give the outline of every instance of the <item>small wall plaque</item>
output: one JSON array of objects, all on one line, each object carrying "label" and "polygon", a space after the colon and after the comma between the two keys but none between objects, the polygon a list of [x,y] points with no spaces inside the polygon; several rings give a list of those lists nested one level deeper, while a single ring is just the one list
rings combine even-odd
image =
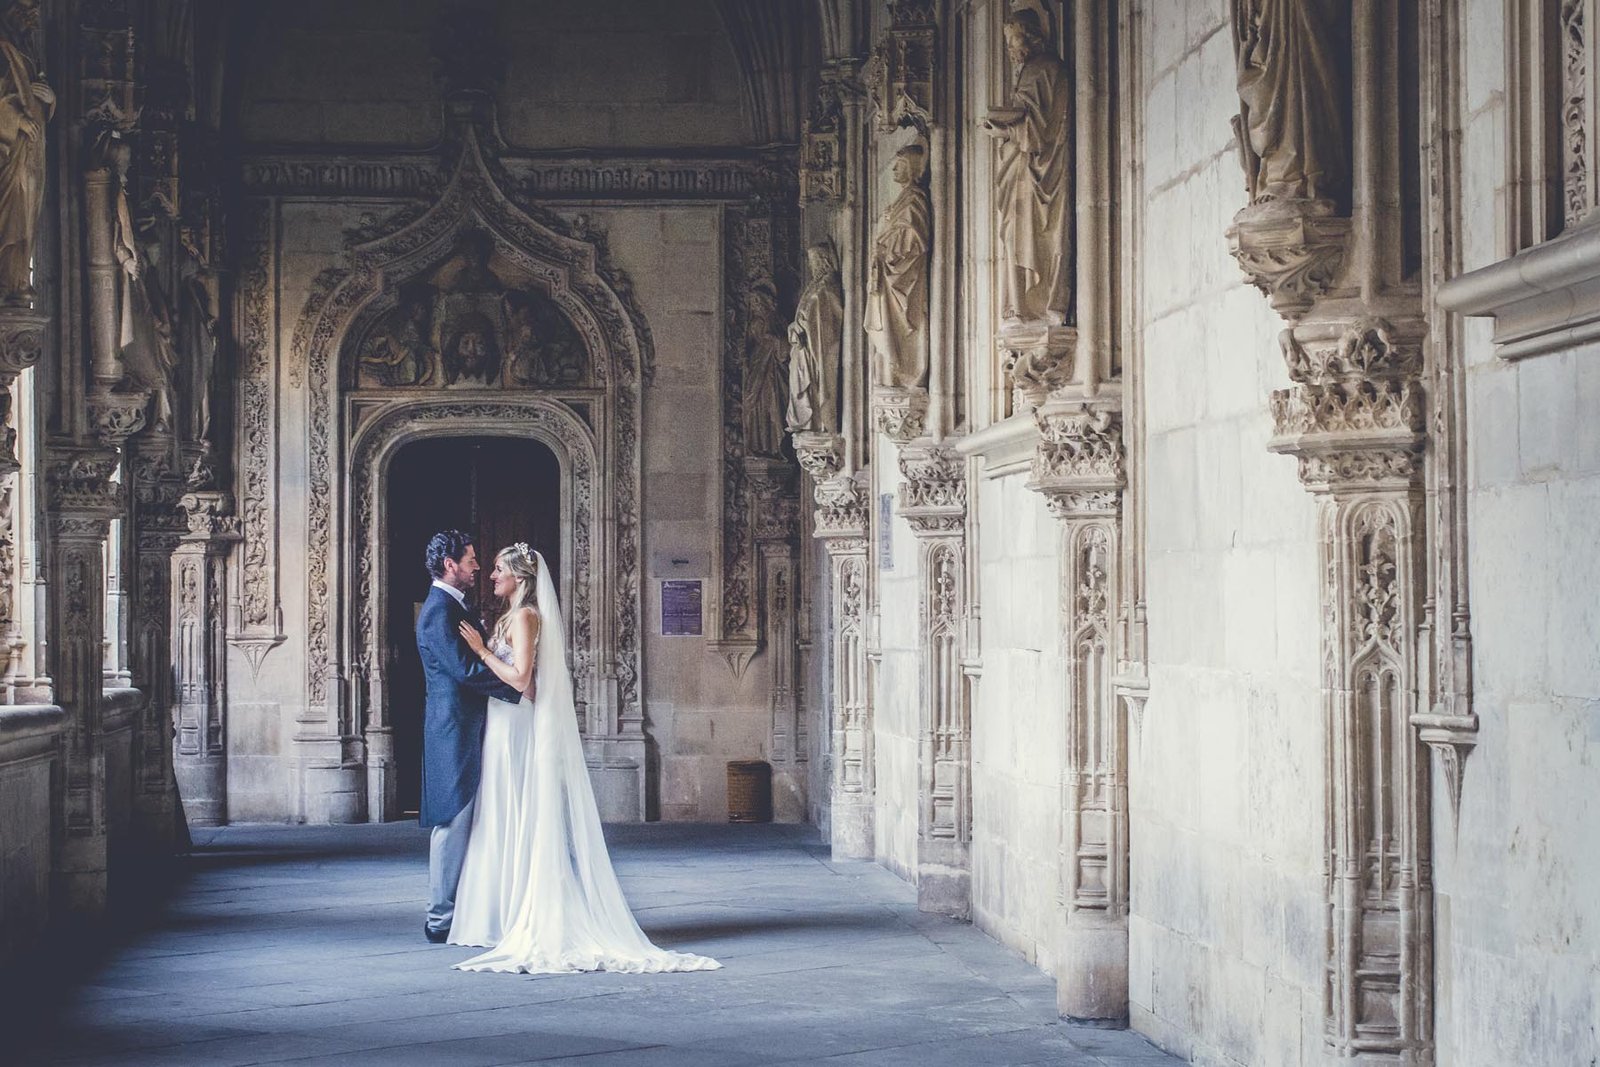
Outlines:
[{"label": "small wall plaque", "polygon": [[879,505],[878,538],[878,563],[880,571],[888,572],[894,569],[892,534],[893,502],[894,498],[892,493],[880,494]]},{"label": "small wall plaque", "polygon": [[698,580],[666,580],[661,583],[661,634],[665,636],[702,635],[702,582]]}]

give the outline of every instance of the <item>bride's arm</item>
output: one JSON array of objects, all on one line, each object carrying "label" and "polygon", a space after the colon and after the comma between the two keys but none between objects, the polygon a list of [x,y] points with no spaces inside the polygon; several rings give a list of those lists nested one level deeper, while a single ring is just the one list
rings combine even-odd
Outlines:
[{"label": "bride's arm", "polygon": [[462,637],[488,668],[507,685],[520,692],[531,696],[539,622],[537,614],[533,609],[525,607],[517,611],[507,630],[513,653],[513,663],[509,664],[503,662],[489,650],[476,630],[463,621],[460,628]]}]

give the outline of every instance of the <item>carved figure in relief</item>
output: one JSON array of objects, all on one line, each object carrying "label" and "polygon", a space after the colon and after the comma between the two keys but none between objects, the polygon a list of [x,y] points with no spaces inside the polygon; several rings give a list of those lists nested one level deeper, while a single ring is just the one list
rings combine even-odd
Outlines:
[{"label": "carved figure in relief", "polygon": [[903,190],[884,212],[875,235],[870,261],[864,326],[873,350],[873,383],[879,387],[909,389],[926,387],[928,368],[927,337],[931,235],[931,204],[921,181],[926,169],[926,152],[920,145],[904,147],[894,157],[892,177]]},{"label": "carved figure in relief", "polygon": [[423,284],[401,288],[398,304],[362,342],[357,354],[363,384],[387,386],[408,386],[422,383],[432,371],[438,358],[432,346],[431,316],[435,295],[431,287]]},{"label": "carved figure in relief", "polygon": [[[482,231],[466,234],[461,243],[462,265],[436,299],[433,315],[433,351],[438,353],[445,385],[487,385],[499,380],[501,362],[501,339],[505,330],[504,285],[489,263],[494,247],[492,237]],[[436,377],[431,373],[424,377],[422,384],[430,384]]]},{"label": "carved figure in relief", "polygon": [[0,26],[0,304],[30,306],[35,296],[31,283],[32,262],[37,223],[45,184],[45,156],[44,131],[56,105],[54,92],[38,75],[31,47],[37,30],[39,13],[36,0],[18,0],[10,5]]},{"label": "carved figure in relief", "polygon": [[219,278],[203,248],[203,238],[193,227],[185,226],[179,230],[179,239],[185,254],[179,266],[181,350],[189,366],[189,432],[194,440],[209,440],[211,425],[211,403],[217,352],[221,294]]},{"label": "carved figure in relief", "polygon": [[542,294],[534,291],[515,290],[504,293],[503,304],[507,331],[505,343],[508,383],[531,387],[588,385],[588,351],[573,324],[554,302]]},{"label": "carved figure in relief", "polygon": [[746,297],[746,375],[744,385],[745,444],[747,455],[773,457],[781,455],[785,425],[784,398],[787,392],[787,374],[785,366],[790,355],[780,336],[775,294],[769,285],[757,284]]},{"label": "carved figure in relief", "polygon": [[1341,199],[1348,180],[1346,120],[1349,3],[1345,0],[1232,0],[1237,83],[1242,109],[1234,122],[1252,203],[1280,200]]},{"label": "carved figure in relief", "polygon": [[996,197],[1005,261],[1001,276],[1002,317],[1008,321],[1045,321],[1058,325],[1065,322],[1071,294],[1069,241],[1072,206],[1071,134],[1072,90],[1066,66],[1052,51],[1037,13],[1025,8],[1006,17],[1004,33],[1008,56],[1015,74],[1008,107],[992,109],[980,129],[998,140],[1000,152]]},{"label": "carved figure in relief", "polygon": [[837,255],[831,243],[823,242],[812,246],[808,251],[810,278],[799,298],[795,318],[788,331],[790,347],[788,429],[792,432],[837,432],[840,360],[843,332],[843,294]]},{"label": "carved figure in relief", "polygon": [[153,428],[167,434],[173,431],[174,377],[178,363],[174,339],[174,313],[171,300],[158,279],[162,253],[161,234],[153,228],[141,236],[134,230],[126,188],[129,146],[118,137],[103,145],[114,174],[112,231],[113,253],[117,264],[116,279],[117,350],[124,376],[119,388],[153,392],[155,411]]}]

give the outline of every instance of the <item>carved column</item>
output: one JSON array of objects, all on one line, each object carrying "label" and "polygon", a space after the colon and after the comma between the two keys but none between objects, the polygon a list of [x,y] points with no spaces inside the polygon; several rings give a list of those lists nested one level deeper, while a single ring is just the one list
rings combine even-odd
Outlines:
[{"label": "carved column", "polygon": [[104,636],[104,548],[111,518],[121,510],[121,487],[111,480],[120,460],[114,448],[65,444],[51,448],[46,457],[48,524],[46,610],[49,622],[46,663],[54,687],[53,700],[67,711],[64,833],[58,860],[59,890],[69,910],[96,915],[106,906],[108,852],[106,810],[106,759],[103,746],[102,679],[102,644]]},{"label": "carved column", "polygon": [[21,547],[17,542],[17,497],[21,489],[20,465],[16,453],[17,432],[13,425],[13,384],[22,371],[36,364],[41,356],[46,317],[30,308],[0,307],[0,675],[10,671],[12,656],[11,643],[22,638],[13,591],[18,570]]},{"label": "carved column", "polygon": [[1036,451],[1029,488],[1045,495],[1051,512],[1063,523],[1061,607],[1067,669],[1066,741],[1061,782],[1060,898],[1063,920],[1057,1003],[1064,1017],[1117,1022],[1128,1013],[1128,731],[1117,685],[1118,663],[1123,657],[1118,632],[1121,617],[1122,497],[1125,486],[1120,395],[1114,383],[1100,386],[1091,399],[1051,399],[1035,412],[1042,439]]},{"label": "carved column", "polygon": [[145,694],[145,710],[137,736],[135,797],[137,825],[157,854],[170,846],[175,827],[175,793],[172,763],[173,713],[170,592],[172,555],[187,525],[177,505],[185,486],[174,467],[172,439],[145,435],[132,444],[129,460],[133,490],[131,535],[133,567],[129,661],[133,684]]},{"label": "carved column", "polygon": [[[1423,243],[1417,196],[1407,177],[1401,131],[1417,120],[1407,82],[1418,78],[1415,60],[1407,60],[1402,8],[1369,0],[1307,2],[1302,9],[1257,7],[1235,0],[1242,156],[1252,203],[1237,214],[1227,236],[1243,271],[1289,322],[1279,341],[1292,385],[1273,394],[1271,450],[1296,457],[1301,481],[1318,499],[1320,528],[1327,934],[1324,1037],[1333,1057],[1377,1064],[1433,1062],[1433,1010],[1430,786],[1424,749],[1430,681],[1421,670],[1434,656],[1425,502],[1425,312],[1411,259]],[[1293,129],[1272,120],[1272,110],[1296,104],[1309,118]]]},{"label": "carved column", "polygon": [[960,918],[969,916],[971,905],[970,833],[971,825],[970,701],[961,665],[965,610],[966,566],[965,523],[967,493],[965,459],[944,446],[920,442],[900,449],[900,510],[919,541],[919,578],[920,704],[917,884],[919,909]]},{"label": "carved column", "polygon": [[187,518],[187,528],[171,558],[171,632],[173,636],[172,669],[176,684],[176,731],[174,768],[187,821],[192,825],[219,825],[227,822],[227,763],[225,726],[226,688],[225,562],[232,545],[240,539],[239,521],[231,516],[232,497],[218,490],[186,493],[178,504]]},{"label": "carved column", "polygon": [[823,543],[830,561],[832,758],[831,849],[835,860],[868,860],[875,857],[875,780],[873,720],[866,634],[868,522],[869,493],[862,479],[842,471],[843,439],[827,434],[797,434],[796,450],[813,483],[815,505],[813,535]]},{"label": "carved column", "polygon": [[772,763],[775,815],[782,821],[803,821],[805,817],[805,777],[808,759],[806,726],[798,702],[798,665],[796,657],[797,567],[795,532],[798,525],[797,472],[788,460],[747,457],[745,464],[753,512],[751,521],[761,582],[763,638],[770,655],[769,730],[769,757]]}]

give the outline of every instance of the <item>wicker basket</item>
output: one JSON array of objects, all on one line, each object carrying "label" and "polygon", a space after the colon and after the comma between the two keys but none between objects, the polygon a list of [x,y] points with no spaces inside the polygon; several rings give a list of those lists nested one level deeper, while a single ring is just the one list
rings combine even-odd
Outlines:
[{"label": "wicker basket", "polygon": [[750,761],[732,761],[727,764],[728,821],[734,823],[765,823],[772,821],[771,767],[766,761],[754,760]]}]

